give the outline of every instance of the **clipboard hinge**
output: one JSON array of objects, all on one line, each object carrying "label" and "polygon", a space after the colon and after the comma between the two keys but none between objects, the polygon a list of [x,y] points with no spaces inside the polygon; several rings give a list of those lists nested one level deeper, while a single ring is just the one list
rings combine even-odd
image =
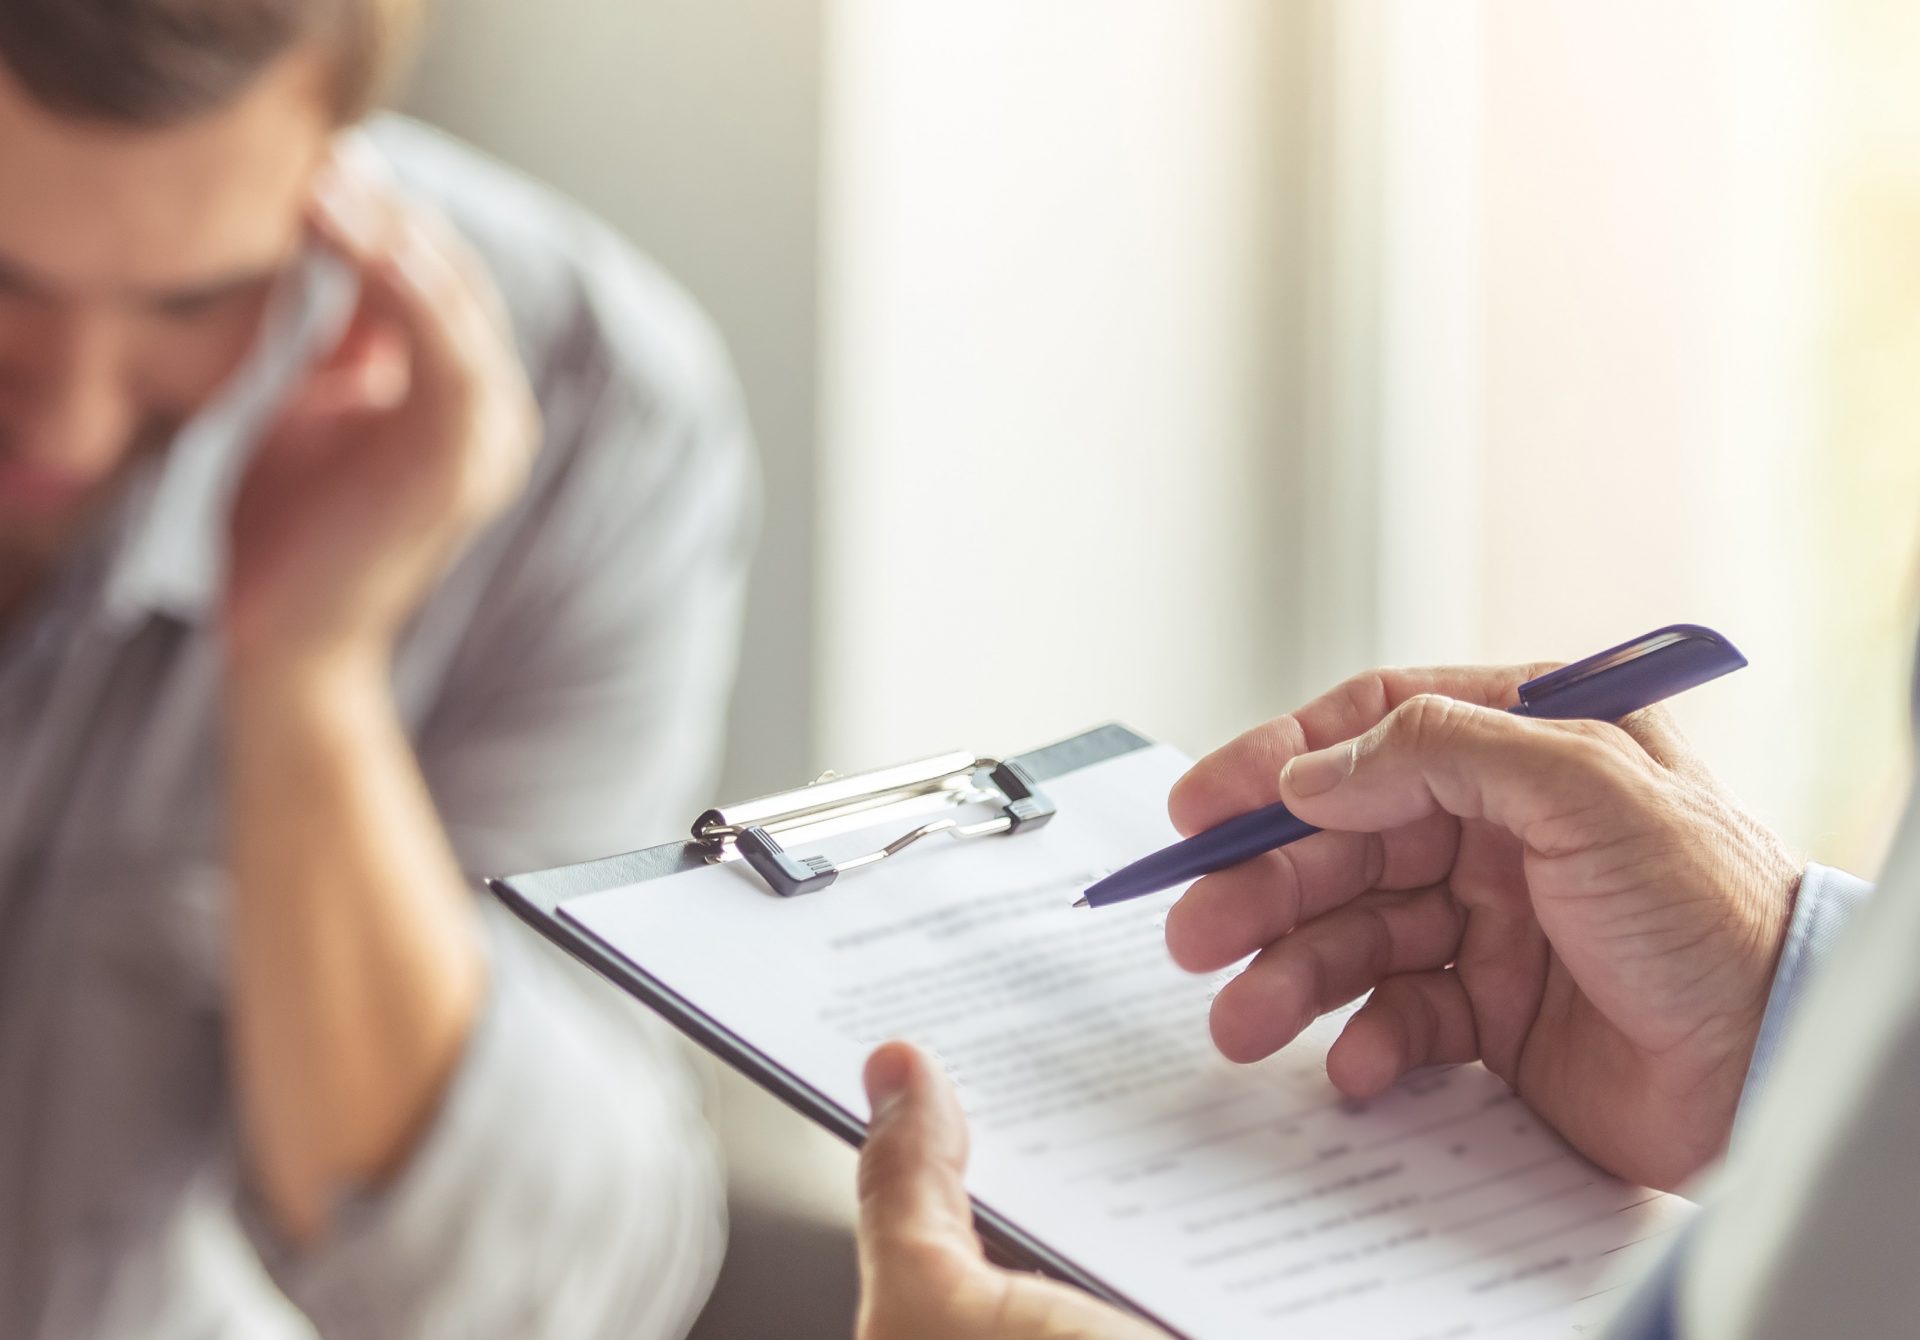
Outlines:
[{"label": "clipboard hinge", "polygon": [[[1016,834],[1045,826],[1057,809],[1022,763],[954,754],[844,779],[830,773],[809,787],[707,812],[692,827],[695,841],[708,849],[710,861],[741,859],[782,898],[826,890],[843,874],[882,862],[929,836],[943,832],[957,839]],[[835,862],[824,856],[800,856],[784,848],[776,834],[796,829],[867,824],[889,809],[909,804],[919,809],[982,803],[994,804],[999,812],[971,823],[949,816],[924,822],[878,850]]]},{"label": "clipboard hinge", "polygon": [[819,891],[831,885],[837,879],[838,871],[831,861],[823,857],[799,857],[785,851],[764,828],[753,828],[741,834],[734,843],[742,859],[764,879],[774,891],[784,897]]}]

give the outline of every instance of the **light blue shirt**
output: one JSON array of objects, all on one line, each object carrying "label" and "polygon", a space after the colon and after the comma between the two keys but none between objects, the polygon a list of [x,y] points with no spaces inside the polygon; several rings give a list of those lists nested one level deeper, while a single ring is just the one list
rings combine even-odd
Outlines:
[{"label": "light blue shirt", "polygon": [[[1811,986],[1850,922],[1873,893],[1873,885],[1840,871],[1814,863],[1803,874],[1743,1090],[1734,1133],[1735,1144],[1741,1140],[1760,1092],[1764,1089],[1785,1038]],[[1685,1340],[1678,1317],[1677,1301],[1692,1233],[1683,1234],[1651,1279],[1647,1280],[1615,1321],[1608,1340]]]},{"label": "light blue shirt", "polygon": [[[1740,1113],[1749,1113],[1777,1058],[1782,1040],[1823,961],[1827,959],[1855,913],[1873,893],[1872,884],[1835,869],[1813,864],[1804,872],[1742,1094]],[[1740,1129],[1736,1115],[1736,1140]]]}]

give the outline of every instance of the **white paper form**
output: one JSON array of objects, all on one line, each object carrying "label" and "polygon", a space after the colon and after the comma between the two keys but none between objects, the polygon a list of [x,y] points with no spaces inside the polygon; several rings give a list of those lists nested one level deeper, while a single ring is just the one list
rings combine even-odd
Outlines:
[{"label": "white paper form", "polygon": [[[1187,761],[1171,749],[1152,747],[1047,782],[1060,814],[1044,829],[1007,838],[922,846],[813,895],[780,901],[738,865],[718,867],[566,902],[562,913],[857,1118],[867,1113],[859,1077],[868,1051],[887,1038],[908,1037],[936,1051],[960,1087],[974,1139],[968,1187],[978,1200],[1187,1336],[1390,1340],[1577,1335],[1606,1310],[1605,1292],[1646,1258],[1687,1212],[1686,1202],[1614,1181],[1571,1152],[1479,1065],[1424,1072],[1371,1103],[1344,1101],[1325,1079],[1324,1056],[1338,1023],[1324,1020],[1281,1054],[1251,1068],[1221,1060],[1207,1036],[1207,1005],[1223,979],[1190,977],[1168,959],[1161,931],[1174,892],[1099,911],[1070,907],[1086,884],[1145,849],[1173,839],[1163,800]],[[825,850],[862,851],[871,835],[850,835]]]}]

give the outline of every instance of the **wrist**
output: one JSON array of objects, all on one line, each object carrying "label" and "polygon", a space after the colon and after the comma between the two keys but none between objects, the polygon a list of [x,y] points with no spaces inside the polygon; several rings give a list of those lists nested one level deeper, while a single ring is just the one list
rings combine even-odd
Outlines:
[{"label": "wrist", "polygon": [[389,701],[390,697],[391,650],[372,641],[342,641],[333,643],[292,648],[229,643],[226,652],[226,700],[229,719],[266,716],[280,718],[311,713],[311,709],[351,710],[354,705]]},{"label": "wrist", "polygon": [[1748,901],[1750,978],[1745,1013],[1751,1017],[1752,1031],[1757,1035],[1780,968],[1800,896],[1805,872],[1804,864],[1791,858],[1782,847],[1768,852],[1769,861],[1756,879]]}]

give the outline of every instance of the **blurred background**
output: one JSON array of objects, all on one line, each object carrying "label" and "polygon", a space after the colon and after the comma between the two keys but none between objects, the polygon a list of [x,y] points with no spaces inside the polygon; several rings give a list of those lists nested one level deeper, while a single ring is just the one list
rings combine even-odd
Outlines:
[{"label": "blurred background", "polygon": [[[723,797],[953,748],[1012,752],[1115,718],[1197,753],[1371,664],[1576,657],[1672,620],[1711,623],[1750,653],[1752,669],[1679,705],[1682,721],[1734,789],[1810,856],[1871,872],[1905,778],[1920,506],[1920,9],[1905,0],[1287,0],[448,0],[408,106],[557,185],[610,218],[691,288],[725,330],[742,370],[765,457],[770,504]],[[816,1284],[844,1302],[845,1151],[739,1093],[746,1179],[793,1225],[828,1224]],[[755,1333],[736,1281],[707,1333]]]}]

